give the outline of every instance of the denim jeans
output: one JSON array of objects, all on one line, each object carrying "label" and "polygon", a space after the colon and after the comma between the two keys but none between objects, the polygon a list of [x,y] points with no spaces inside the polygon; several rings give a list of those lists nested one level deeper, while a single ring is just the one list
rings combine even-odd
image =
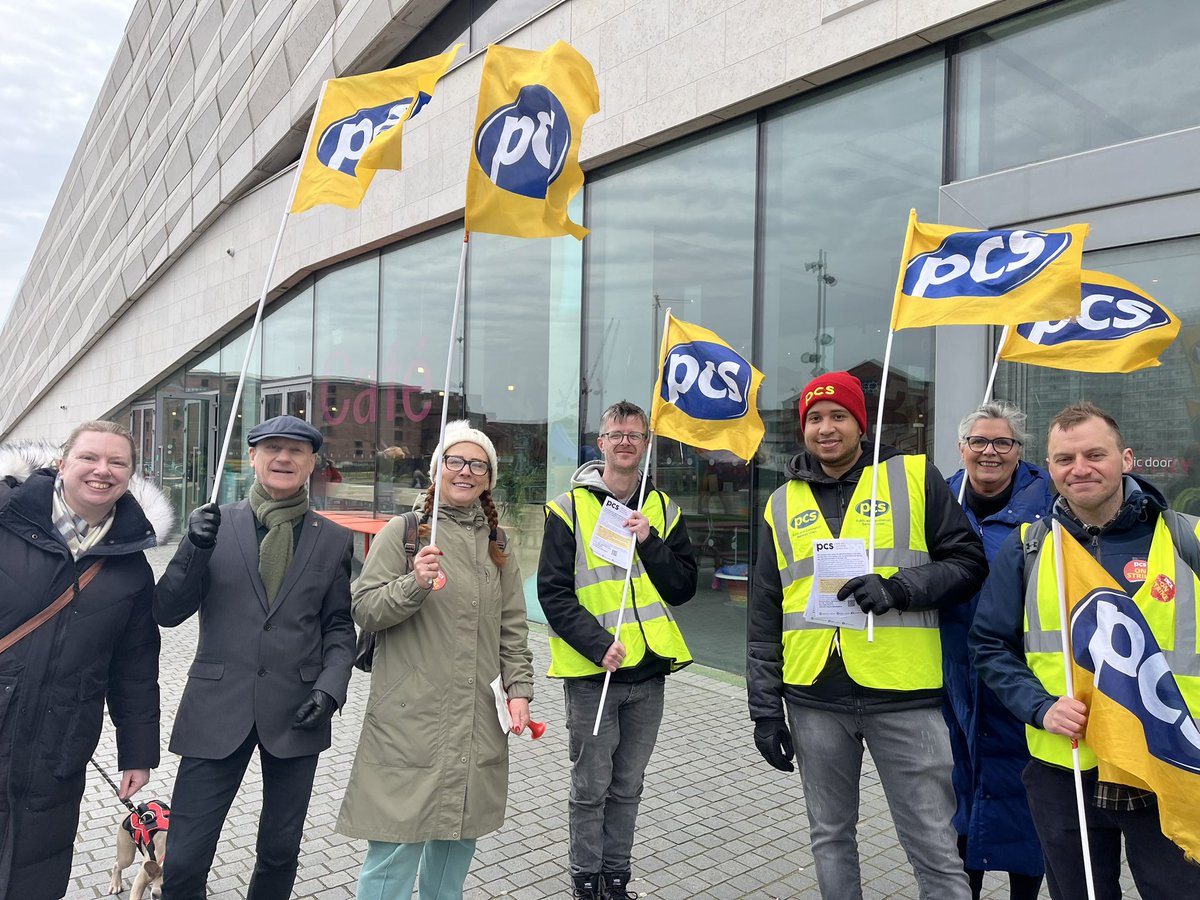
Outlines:
[{"label": "denim jeans", "polygon": [[654,749],[663,712],[665,676],[660,675],[639,683],[610,683],[598,736],[592,734],[602,686],[602,682],[579,679],[563,681],[572,768],[569,802],[569,856],[572,876],[602,872],[630,872],[630,859],[645,770]]},{"label": "denim jeans", "polygon": [[898,835],[915,875],[922,900],[970,900],[970,889],[956,846],[957,838],[951,820],[956,806],[951,779],[952,760],[947,729],[939,708],[872,713],[826,711],[788,703],[790,726],[802,778],[810,829],[810,837],[820,891],[825,900],[862,900],[857,831],[859,815],[859,792],[864,742],[871,751]]}]

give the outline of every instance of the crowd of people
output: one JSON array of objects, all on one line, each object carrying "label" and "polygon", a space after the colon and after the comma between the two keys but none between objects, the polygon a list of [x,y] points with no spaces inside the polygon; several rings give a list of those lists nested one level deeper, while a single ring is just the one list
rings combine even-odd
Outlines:
[{"label": "crowd of people", "polygon": [[[133,494],[136,448],[126,428],[109,422],[85,422],[73,431],[53,464],[0,473],[0,780],[0,900],[57,900],[66,894],[88,760],[98,744],[106,704],[115,727],[122,800],[144,788],[159,760],[158,631],[199,616],[199,637],[168,747],[179,757],[161,885],[167,900],[202,900],[226,817],[256,751],[265,784],[249,900],[286,900],[292,893],[318,756],[331,745],[333,715],[345,702],[359,629],[373,635],[370,694],[336,829],[368,843],[357,886],[359,900],[461,898],[477,841],[504,822],[508,789],[508,735],[528,728],[535,683],[521,576],[493,499],[499,465],[493,441],[467,421],[450,423],[431,459],[428,487],[414,511],[387,523],[352,583],[353,535],[310,509],[307,486],[320,458],[322,433],[301,419],[279,415],[246,433],[255,480],[245,500],[193,510],[174,557],[156,584],[144,554],[160,535]],[[1122,840],[1136,887],[1145,898],[1200,897],[1200,869],[1162,832],[1153,791],[1101,779],[1085,739],[1088,707],[1066,692],[1062,656],[1045,650],[1061,633],[1051,519],[1080,541],[1137,604],[1163,604],[1148,592],[1157,577],[1200,588],[1196,519],[1176,514],[1153,486],[1130,473],[1133,458],[1113,417],[1085,401],[1062,410],[1050,424],[1046,468],[1023,459],[1025,415],[1009,402],[987,402],[961,420],[957,436],[963,467],[947,480],[926,458],[870,442],[863,386],[846,371],[814,378],[798,402],[803,445],[766,504],[747,611],[747,689],[754,744],[771,767],[800,774],[818,885],[826,900],[862,897],[857,830],[864,751],[869,750],[922,898],[979,898],[985,870],[1007,873],[1012,900],[1037,897],[1044,880],[1054,900],[1088,896],[1072,775],[1072,742],[1080,747],[1096,897],[1118,898]],[[697,591],[698,564],[680,505],[642,476],[650,435],[645,411],[622,400],[600,418],[598,456],[575,471],[570,489],[549,501],[536,583],[549,634],[550,677],[562,682],[570,761],[568,890],[578,900],[631,900],[634,839],[645,774],[662,723],[666,677],[692,661],[672,611]],[[1193,589],[1174,592],[1175,614],[1148,617],[1159,642],[1184,661],[1178,685],[1195,715],[1200,709]],[[873,547],[871,566],[833,583],[842,613],[818,612],[820,550],[851,537]],[[615,504],[630,539],[630,564],[615,564],[600,521]]]}]

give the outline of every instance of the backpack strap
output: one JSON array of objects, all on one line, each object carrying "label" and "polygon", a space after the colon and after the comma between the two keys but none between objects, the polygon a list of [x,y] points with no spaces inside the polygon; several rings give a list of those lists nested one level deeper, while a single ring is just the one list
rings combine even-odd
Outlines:
[{"label": "backpack strap", "polygon": [[505,530],[501,526],[497,525],[496,530],[497,535],[496,540],[499,547],[502,552],[506,552],[508,540]]},{"label": "backpack strap", "polygon": [[1022,542],[1023,556],[1023,585],[1027,592],[1030,581],[1033,576],[1032,565],[1038,554],[1041,543],[1049,532],[1050,528],[1048,523],[1049,515],[1030,524],[1025,529]]},{"label": "backpack strap", "polygon": [[404,550],[410,572],[412,569],[414,559],[418,549],[419,537],[419,529],[421,514],[414,510],[401,514],[404,519]]},{"label": "backpack strap", "polygon": [[1182,559],[1195,574],[1200,575],[1200,541],[1197,537],[1195,529],[1200,520],[1196,517],[1168,508],[1162,514],[1176,549]]}]

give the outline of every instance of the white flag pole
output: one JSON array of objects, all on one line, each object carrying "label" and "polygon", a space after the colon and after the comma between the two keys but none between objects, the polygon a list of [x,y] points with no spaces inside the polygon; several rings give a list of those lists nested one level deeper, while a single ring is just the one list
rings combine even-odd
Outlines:
[{"label": "white flag pole", "polygon": [[[1065,676],[1066,696],[1074,697],[1072,662],[1070,646],[1070,625],[1068,618],[1063,555],[1062,547],[1065,536],[1059,521],[1052,517],[1051,524],[1054,547],[1063,659]],[[1089,900],[1095,900],[1095,890],[1090,855],[1090,843],[1087,826],[1078,740],[1072,739],[1072,760],[1084,871]]]},{"label": "white flag pole", "polygon": [[[885,351],[880,382],[872,465],[872,479],[868,550],[868,571],[874,572],[876,526],[876,508],[881,441],[886,390],[895,330],[896,316],[896,305],[903,287],[905,272],[909,257],[917,220],[916,209],[911,208],[902,253]],[[867,617],[867,642],[874,642],[874,613],[868,612]]]},{"label": "white flag pole", "polygon": [[[647,450],[635,509],[640,512],[644,502],[653,447],[654,430],[650,428],[647,435]],[[632,577],[633,559],[626,572],[616,627],[614,631],[614,643],[619,641],[622,624]],[[606,670],[592,735],[597,737],[612,672]],[[663,342],[667,340],[671,313],[671,307],[665,309],[663,329]],[[652,397],[651,406],[652,411],[654,398]]]},{"label": "white flag pole", "polygon": [[251,330],[248,336],[248,342],[230,410],[229,419],[215,473],[214,482],[209,502],[217,503],[223,472],[237,418],[237,414],[250,362],[260,327],[267,296],[270,288],[285,229],[295,197],[313,136],[328,83],[328,79],[323,85],[315,106],[308,133],[296,170],[286,206],[267,267]]},{"label": "white flag pole", "polygon": [[[451,375],[455,348],[457,341],[457,324],[465,290],[465,279],[469,240],[469,232],[464,231],[464,235],[449,337],[441,417],[438,444],[443,456],[448,448],[443,446],[448,416],[448,409],[450,401]],[[433,463],[434,498],[430,529],[430,545],[436,545],[441,483],[441,455]]]},{"label": "white flag pole", "polygon": [[[1001,335],[994,357],[981,406],[991,400],[1001,352],[1007,340],[1010,326],[1006,324],[1003,328]],[[962,506],[967,482],[965,470],[958,494],[958,504]]]},{"label": "white flag pole", "polygon": [[[872,478],[870,506],[868,554],[868,572],[875,572],[876,504],[877,500],[882,429],[887,380],[893,346],[894,330],[889,326],[880,382],[872,465]],[[874,642],[874,612],[867,612],[867,641]]]}]

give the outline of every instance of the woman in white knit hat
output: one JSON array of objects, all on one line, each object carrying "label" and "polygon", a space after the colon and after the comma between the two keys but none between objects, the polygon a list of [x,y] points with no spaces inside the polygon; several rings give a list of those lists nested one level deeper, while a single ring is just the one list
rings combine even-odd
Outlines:
[{"label": "woman in white knit hat", "polygon": [[406,537],[406,516],[397,516],[379,533],[353,590],[353,616],[360,627],[376,633],[371,689],[360,740],[336,830],[369,842],[358,885],[358,900],[408,900],[419,872],[421,900],[460,900],[477,838],[500,828],[505,816],[508,774],[508,738],[499,723],[491,684],[498,675],[510,699],[512,732],[520,734],[528,724],[533,678],[521,574],[515,560],[507,556],[492,495],[497,475],[497,458],[491,439],[464,420],[448,424],[443,445],[434,450],[431,474],[441,460],[437,546],[427,544],[435,487],[428,487],[416,540]]}]

